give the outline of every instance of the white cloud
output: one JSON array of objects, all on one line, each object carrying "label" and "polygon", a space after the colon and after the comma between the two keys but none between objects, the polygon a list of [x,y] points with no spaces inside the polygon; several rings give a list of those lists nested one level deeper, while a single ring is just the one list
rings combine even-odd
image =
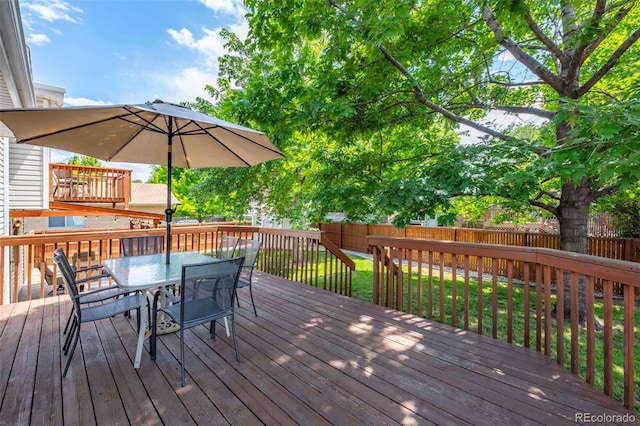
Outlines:
[{"label": "white cloud", "polygon": [[246,11],[241,1],[233,0],[200,0],[200,2],[210,9],[217,13],[222,13],[234,16],[238,19],[244,18]]},{"label": "white cloud", "polygon": [[[151,87],[155,87],[156,92],[154,97],[169,102],[178,103],[182,101],[194,101],[196,97],[201,97],[207,99],[211,98],[205,91],[206,84],[214,84],[216,80],[216,74],[201,68],[185,68],[178,73],[164,74],[157,74],[152,76]],[[165,88],[162,91],[158,92],[159,87]]]},{"label": "white cloud", "polygon": [[196,44],[195,39],[194,41],[193,35],[188,29],[183,28],[179,31],[174,30],[169,28],[168,32],[174,40],[180,45],[185,46],[191,48],[195,48]]},{"label": "white cloud", "polygon": [[[200,37],[188,28],[177,29],[167,29],[168,33],[174,42],[181,46],[198,53],[199,58],[190,65],[182,69],[178,74],[162,75],[158,74],[154,77],[156,85],[151,87],[165,87],[165,93],[159,95],[158,98],[173,102],[184,101],[191,101],[198,97],[211,98],[205,91],[206,84],[216,85],[218,71],[218,58],[226,53],[225,44],[226,40],[221,37],[220,33],[223,27],[213,29],[203,26],[198,32]],[[246,39],[249,30],[248,23],[245,18],[246,11],[241,1],[235,0],[200,0],[206,7],[217,13],[222,13],[232,16],[232,21],[224,27],[236,35],[241,39]]]},{"label": "white cloud", "polygon": [[109,105],[109,103],[101,100],[94,100],[83,97],[64,97],[64,106],[92,106],[105,105]]},{"label": "white cloud", "polygon": [[[216,63],[218,58],[226,52],[224,45],[226,41],[219,35],[223,27],[218,27],[212,30],[204,25],[201,29],[202,36],[198,38],[189,28],[183,28],[179,30],[171,29],[167,30],[172,39],[179,45],[198,52],[203,55],[208,64]],[[246,39],[249,30],[247,21],[244,16],[246,12],[241,1],[234,0],[200,0],[201,3],[215,12],[225,13],[231,15],[234,19],[224,27],[235,34],[242,40]]]},{"label": "white cloud", "polygon": [[28,44],[32,45],[36,45],[40,46],[45,45],[51,43],[51,41],[47,35],[45,34],[33,34],[33,33],[28,36],[26,40]]},{"label": "white cloud", "polygon": [[52,22],[60,20],[76,23],[81,22],[81,18],[78,15],[84,11],[80,8],[61,0],[36,0],[34,1],[27,1],[21,4],[21,8],[33,12],[40,18],[49,22]]},{"label": "white cloud", "polygon": [[248,36],[249,30],[248,22],[246,19],[242,19],[242,20],[233,25],[229,26],[230,31],[237,35],[240,40],[246,40],[247,36]]},{"label": "white cloud", "polygon": [[186,28],[182,28],[179,32],[169,28],[168,32],[176,43],[189,49],[194,50],[203,55],[203,59],[210,65],[216,63],[219,56],[225,53],[224,45],[224,41],[219,34],[219,30],[212,30],[205,28],[202,29],[204,35],[199,39],[194,38],[193,33]]}]

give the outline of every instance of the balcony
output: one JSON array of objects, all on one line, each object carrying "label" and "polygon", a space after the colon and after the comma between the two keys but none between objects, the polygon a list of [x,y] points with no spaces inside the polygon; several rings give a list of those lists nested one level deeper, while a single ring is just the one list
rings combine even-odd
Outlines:
[{"label": "balcony", "polygon": [[111,203],[114,208],[116,203],[123,203],[126,210],[131,199],[131,170],[123,169],[72,165],[55,163],[50,165],[50,193],[50,201],[57,202],[84,203]]}]

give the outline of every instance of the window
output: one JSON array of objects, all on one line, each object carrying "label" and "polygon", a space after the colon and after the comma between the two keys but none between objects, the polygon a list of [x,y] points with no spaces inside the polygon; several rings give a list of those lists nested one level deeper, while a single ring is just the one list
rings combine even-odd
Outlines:
[{"label": "window", "polygon": [[68,227],[79,228],[84,227],[84,216],[71,216],[67,217],[48,217],[48,228],[59,228]]}]

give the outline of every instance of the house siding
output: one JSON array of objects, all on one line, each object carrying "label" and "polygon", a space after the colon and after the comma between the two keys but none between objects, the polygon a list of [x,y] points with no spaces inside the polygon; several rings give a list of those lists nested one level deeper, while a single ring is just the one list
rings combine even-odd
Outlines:
[{"label": "house siding", "polygon": [[[48,201],[43,197],[43,190],[44,156],[42,149],[22,147],[14,151],[13,134],[2,123],[0,125],[0,224],[3,235],[9,235],[12,229],[9,213],[10,207],[21,208],[43,208]],[[22,22],[18,0],[0,0],[0,108],[29,108],[35,106],[35,95],[32,78],[31,62],[23,31]],[[2,250],[3,263],[12,267],[4,269],[4,282],[9,284],[12,275],[11,270],[17,263],[11,262],[10,256],[16,255],[10,250]],[[11,285],[4,287],[5,291],[1,296],[4,303],[9,301]],[[24,199],[13,202],[12,195],[21,193],[26,190]],[[20,257],[19,275],[18,280],[22,280],[22,258]],[[20,159],[26,159],[23,168]]]},{"label": "house siding", "polygon": [[9,187],[11,192],[10,203],[10,209],[44,209],[48,208],[48,189],[46,183],[49,177],[44,175],[45,167],[45,149],[40,147],[18,144],[12,141],[9,145],[9,154],[10,158],[9,167]]}]

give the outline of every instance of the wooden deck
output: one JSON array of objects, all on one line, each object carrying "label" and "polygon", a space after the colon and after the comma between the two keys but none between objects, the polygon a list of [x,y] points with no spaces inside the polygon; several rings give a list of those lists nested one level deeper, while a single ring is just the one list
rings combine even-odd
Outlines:
[{"label": "wooden deck", "polygon": [[65,359],[60,350],[63,340],[61,331],[71,306],[66,296],[0,306],[0,424],[24,425],[157,424],[243,425],[266,424],[375,424],[471,424],[476,425],[573,424],[576,413],[623,414],[628,411],[540,354],[429,321],[256,272],[254,288],[259,317],[253,316],[247,289],[240,290],[242,308],[237,311],[237,332],[242,361],[236,363],[231,340],[223,336],[211,341],[204,325],[187,331],[187,387],[180,388],[179,343],[177,334],[161,336],[156,364],[144,351],[140,370],[132,367],[135,348],[135,321],[121,315],[83,327],[81,341],[66,379],[60,378]]}]

